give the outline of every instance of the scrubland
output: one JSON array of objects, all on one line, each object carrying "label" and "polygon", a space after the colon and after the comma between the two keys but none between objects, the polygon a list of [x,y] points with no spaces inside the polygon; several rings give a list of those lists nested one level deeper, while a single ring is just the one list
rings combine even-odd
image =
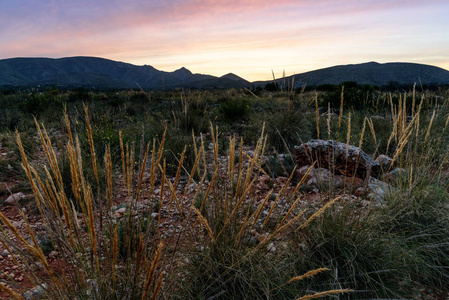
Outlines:
[{"label": "scrubland", "polygon": [[[448,153],[449,91],[444,89],[431,91],[418,88],[388,92],[372,88],[367,90],[352,84],[351,88],[339,86],[332,91],[300,90],[266,90],[140,91],[89,91],[83,90],[5,91],[0,94],[0,189],[2,202],[12,194],[22,192],[25,196],[12,205],[1,204],[0,248],[3,252],[0,287],[2,297],[22,299],[32,292],[42,299],[311,299],[325,296],[346,299],[398,298],[444,299],[449,289],[449,234]],[[315,185],[307,183],[307,174],[299,176],[293,147],[317,138],[336,141],[361,148],[374,159],[382,154],[389,156],[402,172],[387,184],[391,187],[379,203],[364,194],[356,195],[349,185],[337,186],[331,181]]]}]

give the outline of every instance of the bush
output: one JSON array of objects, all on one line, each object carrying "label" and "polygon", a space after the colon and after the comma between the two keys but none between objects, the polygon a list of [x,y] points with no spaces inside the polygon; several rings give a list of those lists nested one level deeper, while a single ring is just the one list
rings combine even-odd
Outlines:
[{"label": "bush", "polygon": [[250,105],[251,103],[249,99],[245,98],[228,98],[220,101],[220,111],[224,119],[232,121],[239,120],[244,120],[248,118],[250,110]]}]

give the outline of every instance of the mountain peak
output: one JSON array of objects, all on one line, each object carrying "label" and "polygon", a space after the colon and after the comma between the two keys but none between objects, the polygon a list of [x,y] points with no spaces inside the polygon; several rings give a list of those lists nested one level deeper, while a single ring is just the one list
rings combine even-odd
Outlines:
[{"label": "mountain peak", "polygon": [[226,74],[220,77],[220,78],[233,80],[234,81],[238,81],[242,80],[245,81],[244,79],[233,73],[229,73],[227,74]]},{"label": "mountain peak", "polygon": [[174,73],[179,74],[192,75],[192,72],[186,68],[185,67],[181,67],[181,68],[174,71]]}]

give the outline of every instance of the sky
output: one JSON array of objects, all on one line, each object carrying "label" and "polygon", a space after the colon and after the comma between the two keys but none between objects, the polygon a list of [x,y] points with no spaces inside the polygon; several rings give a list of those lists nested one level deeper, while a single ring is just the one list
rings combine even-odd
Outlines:
[{"label": "sky", "polygon": [[213,0],[0,0],[0,59],[16,57],[46,57],[95,56],[140,65],[150,65],[160,70],[171,72],[184,66],[193,72],[218,76],[231,72],[251,81],[272,79],[272,70],[276,77],[301,73],[331,66],[375,61],[380,63],[393,62],[410,62],[434,65],[449,70],[449,0]]}]

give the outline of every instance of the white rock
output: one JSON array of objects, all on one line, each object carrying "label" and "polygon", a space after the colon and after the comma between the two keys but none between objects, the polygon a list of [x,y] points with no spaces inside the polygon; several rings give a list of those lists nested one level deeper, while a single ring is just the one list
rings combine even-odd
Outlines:
[{"label": "white rock", "polygon": [[275,252],[276,250],[276,248],[273,243],[270,243],[267,248],[268,251],[271,252]]},{"label": "white rock", "polygon": [[27,197],[21,192],[19,192],[14,194],[13,194],[7,198],[4,202],[5,204],[10,205],[16,205],[20,199],[23,199]]},{"label": "white rock", "polygon": [[127,208],[123,207],[118,209],[114,212],[114,217],[121,217],[125,214],[126,210],[126,209]]}]

